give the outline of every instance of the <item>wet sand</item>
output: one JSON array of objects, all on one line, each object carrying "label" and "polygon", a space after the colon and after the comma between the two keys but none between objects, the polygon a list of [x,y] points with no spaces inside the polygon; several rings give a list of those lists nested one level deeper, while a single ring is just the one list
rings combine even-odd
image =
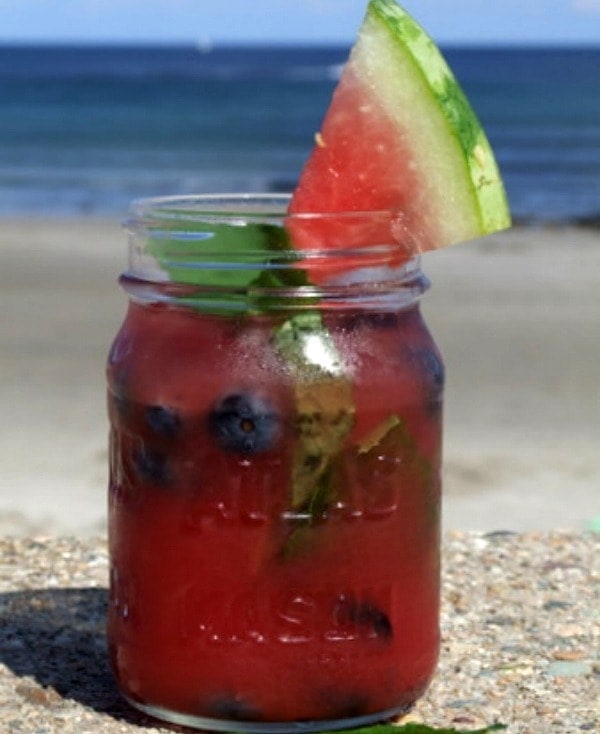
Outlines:
[{"label": "wet sand", "polygon": [[[509,530],[584,529],[600,511],[600,231],[571,228],[517,228],[509,232],[425,256],[424,268],[434,284],[422,307],[445,357],[447,372],[445,433],[444,520],[446,528],[468,530]],[[115,281],[125,262],[125,236],[116,220],[70,219],[34,220],[0,219],[0,398],[4,416],[0,426],[0,534],[69,533],[87,535],[105,531],[106,425],[104,396],[104,361],[112,338],[125,311],[125,299]]]}]

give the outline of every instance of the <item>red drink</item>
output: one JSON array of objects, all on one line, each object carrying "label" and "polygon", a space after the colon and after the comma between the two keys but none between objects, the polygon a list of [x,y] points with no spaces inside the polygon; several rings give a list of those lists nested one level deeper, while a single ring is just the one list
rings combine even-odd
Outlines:
[{"label": "red drink", "polygon": [[110,520],[111,586],[109,640],[113,667],[121,690],[134,705],[171,721],[212,728],[266,731],[324,728],[376,720],[408,708],[424,691],[434,670],[438,649],[439,561],[439,484],[443,364],[419,313],[418,298],[424,287],[418,268],[408,266],[392,288],[399,298],[361,305],[333,299],[319,310],[299,306],[279,289],[277,303],[252,314],[247,307],[231,312],[207,303],[206,286],[194,287],[195,307],[188,287],[141,283],[138,259],[124,284],[134,298],[110,353],[108,369],[111,434]]}]

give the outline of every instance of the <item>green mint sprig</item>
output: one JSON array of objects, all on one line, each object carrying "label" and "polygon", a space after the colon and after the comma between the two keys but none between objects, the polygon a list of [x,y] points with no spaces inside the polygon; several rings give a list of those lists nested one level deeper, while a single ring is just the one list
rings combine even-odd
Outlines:
[{"label": "green mint sprig", "polygon": [[322,504],[332,464],[354,423],[354,409],[351,383],[346,373],[346,369],[331,336],[323,322],[318,310],[310,310],[296,314],[277,328],[274,334],[274,343],[280,355],[293,370],[296,411],[297,444],[293,462],[291,490],[292,506],[295,511],[317,510]]},{"label": "green mint sprig", "polygon": [[[237,316],[240,312],[256,314],[288,309],[295,306],[315,306],[318,300],[304,270],[298,266],[298,260],[286,229],[272,224],[248,221],[239,225],[188,221],[178,224],[175,211],[170,213],[175,220],[166,224],[149,226],[141,239],[140,250],[147,259],[145,264],[158,278],[158,289],[162,288],[166,276],[170,297],[203,313],[225,316]],[[303,290],[294,294],[293,289]]]},{"label": "green mint sprig", "polygon": [[312,287],[305,271],[299,266],[286,228],[266,223],[241,220],[239,226],[209,222],[177,222],[176,212],[171,212],[174,222],[172,231],[158,228],[148,230],[145,245],[146,251],[177,288],[175,298],[203,313],[225,316],[248,314],[277,313],[277,322],[273,330],[273,345],[292,378],[295,397],[297,437],[289,488],[291,509],[297,520],[297,526],[305,526],[322,513],[330,501],[332,466],[354,421],[352,386],[345,367],[319,310],[318,289]]}]

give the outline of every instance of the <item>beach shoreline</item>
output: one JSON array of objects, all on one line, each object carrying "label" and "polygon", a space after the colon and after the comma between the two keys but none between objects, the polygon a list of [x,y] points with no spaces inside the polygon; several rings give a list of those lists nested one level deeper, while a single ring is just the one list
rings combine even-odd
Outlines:
[{"label": "beach shoreline", "polygon": [[[597,489],[600,482],[600,297],[600,231],[592,227],[552,226],[518,227],[505,233],[424,256],[422,265],[434,285],[423,301],[423,311],[446,360],[447,374],[445,428],[444,525],[453,530],[507,530],[584,529],[600,512]],[[111,341],[125,313],[126,299],[115,281],[126,263],[126,237],[117,218],[41,218],[5,217],[0,219],[0,288],[4,317],[0,325],[0,397],[5,411],[1,431],[0,533],[17,535],[70,534],[85,536],[106,532],[106,426],[104,364]]]}]

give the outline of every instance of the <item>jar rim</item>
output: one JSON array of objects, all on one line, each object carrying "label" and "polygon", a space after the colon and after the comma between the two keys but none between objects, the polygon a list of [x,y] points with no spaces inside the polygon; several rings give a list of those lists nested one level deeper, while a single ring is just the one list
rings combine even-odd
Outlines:
[{"label": "jar rim", "polygon": [[[213,246],[221,247],[212,237],[210,228],[234,228],[238,231],[245,227],[256,232],[278,229],[287,233],[287,245],[279,238],[279,245],[273,248],[273,242],[267,242],[266,249],[277,251],[277,262],[302,262],[309,265],[311,260],[322,262],[345,262],[361,260],[366,264],[373,258],[379,263],[397,264],[419,258],[421,250],[419,234],[408,229],[406,212],[390,209],[333,211],[289,212],[292,195],[283,193],[210,193],[141,198],[133,201],[123,225],[131,237],[138,240],[170,242],[173,253],[183,243],[184,247],[197,247],[207,256]],[[254,243],[252,260],[264,261],[266,254],[270,265],[277,267],[271,253],[267,253],[261,244]],[[242,261],[247,264],[248,246],[246,242]],[[236,247],[228,247],[229,255],[233,255]],[[212,251],[218,261],[221,251]]]},{"label": "jar rim", "polygon": [[141,227],[163,221],[189,223],[201,221],[228,223],[245,216],[256,222],[285,219],[290,221],[299,220],[355,219],[360,218],[387,217],[404,218],[400,209],[363,209],[336,211],[301,211],[287,212],[292,198],[290,193],[240,193],[229,193],[188,194],[138,198],[131,202],[124,225],[127,230],[136,230]]},{"label": "jar rim", "polygon": [[402,213],[387,211],[362,212],[358,211],[289,213],[290,194],[194,194],[138,199],[131,203],[129,218],[123,223],[129,235],[129,267],[120,281],[129,293],[135,291],[140,298],[176,298],[179,303],[208,294],[213,299],[223,294],[231,299],[236,291],[243,303],[250,295],[264,299],[264,294],[296,305],[300,299],[313,308],[316,301],[346,303],[353,298],[380,301],[393,301],[414,302],[429,286],[420,269],[420,255],[414,240],[407,235]]}]

